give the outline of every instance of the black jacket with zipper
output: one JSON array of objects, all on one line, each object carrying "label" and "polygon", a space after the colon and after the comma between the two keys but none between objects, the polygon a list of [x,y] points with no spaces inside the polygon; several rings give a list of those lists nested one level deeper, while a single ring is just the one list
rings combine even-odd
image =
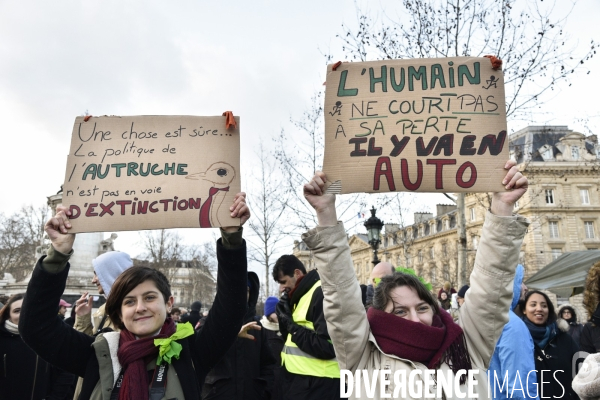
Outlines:
[{"label": "black jacket with zipper", "polygon": [[576,371],[572,371],[573,356],[580,350],[578,346],[568,333],[557,329],[557,335],[541,350],[536,343],[534,347],[535,366],[537,371],[538,390],[539,398],[558,398],[576,400],[579,398],[572,388],[572,379],[576,375]]},{"label": "black jacket with zipper", "polygon": [[[223,358],[213,368],[207,375],[203,389],[202,398],[206,400],[236,399],[257,400],[271,398],[274,376],[275,360],[268,342],[266,329],[260,330],[249,330],[248,333],[253,336],[254,340],[238,337]],[[260,323],[256,315],[256,306],[259,294],[260,283],[257,274],[253,272],[248,272],[248,280],[251,284],[248,301],[248,308],[244,317],[244,324],[254,321]]]},{"label": "black jacket with zipper", "polygon": [[46,398],[50,391],[53,378],[54,369],[47,363],[33,352],[23,341],[19,335],[8,332],[3,323],[0,326],[0,355],[1,359],[0,368],[0,400],[12,400],[19,399],[28,400],[32,399],[37,400],[41,400]]}]

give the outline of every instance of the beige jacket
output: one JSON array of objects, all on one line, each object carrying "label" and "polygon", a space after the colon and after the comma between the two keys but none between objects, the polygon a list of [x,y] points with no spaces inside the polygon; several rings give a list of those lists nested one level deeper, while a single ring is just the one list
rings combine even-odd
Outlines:
[{"label": "beige jacket", "polygon": [[[105,303],[99,307],[97,311],[92,314],[88,314],[81,317],[80,316],[76,316],[74,327],[77,331],[82,332],[90,336],[98,333],[98,328],[105,314]],[[103,328],[110,328],[114,331],[119,331],[119,329],[114,326],[109,318],[107,318],[104,324]],[[92,323],[92,318],[93,320],[93,326]]]},{"label": "beige jacket", "polygon": [[[370,330],[365,310],[362,304],[360,287],[355,275],[347,238],[342,223],[334,227],[317,227],[304,234],[302,239],[313,252],[321,279],[324,296],[324,312],[330,334],[341,370],[349,370],[355,378],[357,370],[366,371],[370,375],[379,370],[389,370],[392,374],[387,378],[392,382],[383,385],[384,392],[380,393],[379,374],[373,395],[368,394],[363,378],[359,381],[360,397],[354,385],[351,398],[371,398],[378,399],[386,397],[411,398],[407,389],[405,397],[400,390],[395,396],[394,372],[405,371],[407,385],[410,371],[427,369],[425,365],[382,352]],[[465,398],[489,398],[486,372],[497,341],[508,318],[508,311],[513,295],[513,281],[521,244],[529,222],[520,216],[498,217],[488,212],[486,217],[473,271],[470,278],[471,286],[465,297],[465,303],[460,310],[460,325],[464,330],[473,368],[479,371],[474,389],[476,395]],[[444,393],[444,399],[458,398],[455,387],[452,391]],[[448,377],[449,365],[443,364],[439,369]],[[422,374],[416,378],[422,385],[424,379]],[[462,385],[460,391],[466,393],[467,388]],[[435,383],[430,390],[438,392]]]},{"label": "beige jacket", "polygon": [[[83,316],[76,316],[74,325],[74,329],[87,335],[92,336],[98,333],[98,328],[105,314],[105,303],[99,307],[97,311],[92,314],[87,314]],[[82,388],[83,378],[79,377],[75,388],[73,400],[78,400]],[[104,324],[103,328],[110,328],[114,331],[119,332],[120,330],[112,324],[111,318],[107,318]],[[92,318],[93,320],[93,326],[92,323]]]}]

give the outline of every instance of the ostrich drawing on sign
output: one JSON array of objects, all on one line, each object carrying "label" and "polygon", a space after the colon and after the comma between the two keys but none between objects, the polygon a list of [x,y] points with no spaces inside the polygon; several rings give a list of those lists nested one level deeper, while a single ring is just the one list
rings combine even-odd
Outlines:
[{"label": "ostrich drawing on sign", "polygon": [[211,182],[213,186],[210,188],[208,196],[200,208],[199,223],[201,228],[208,228],[221,226],[218,216],[219,210],[224,200],[226,194],[229,190],[229,186],[235,177],[235,170],[230,164],[223,162],[216,162],[209,166],[206,171],[193,174],[186,176],[186,179],[199,180],[203,180]]}]

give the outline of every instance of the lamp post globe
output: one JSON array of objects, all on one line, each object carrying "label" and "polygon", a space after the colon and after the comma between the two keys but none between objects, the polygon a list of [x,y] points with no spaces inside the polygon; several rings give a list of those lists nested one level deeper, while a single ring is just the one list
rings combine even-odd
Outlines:
[{"label": "lamp post globe", "polygon": [[377,251],[378,247],[381,242],[380,238],[380,234],[384,224],[385,223],[376,217],[376,210],[373,206],[371,210],[371,215],[364,224],[367,230],[368,237],[368,241],[373,251],[373,258],[372,263],[375,265],[381,261],[378,258]]}]

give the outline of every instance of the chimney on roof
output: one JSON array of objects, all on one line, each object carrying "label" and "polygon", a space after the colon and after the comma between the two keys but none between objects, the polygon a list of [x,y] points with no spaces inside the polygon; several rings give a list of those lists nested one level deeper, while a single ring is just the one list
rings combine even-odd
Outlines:
[{"label": "chimney on roof", "polygon": [[456,205],[454,204],[437,204],[436,207],[436,212],[437,212],[436,216],[438,217],[442,215],[446,214],[457,209]]},{"label": "chimney on roof", "polygon": [[432,213],[424,212],[417,212],[415,213],[414,214],[414,223],[416,224],[427,221],[428,220],[434,217]]}]

